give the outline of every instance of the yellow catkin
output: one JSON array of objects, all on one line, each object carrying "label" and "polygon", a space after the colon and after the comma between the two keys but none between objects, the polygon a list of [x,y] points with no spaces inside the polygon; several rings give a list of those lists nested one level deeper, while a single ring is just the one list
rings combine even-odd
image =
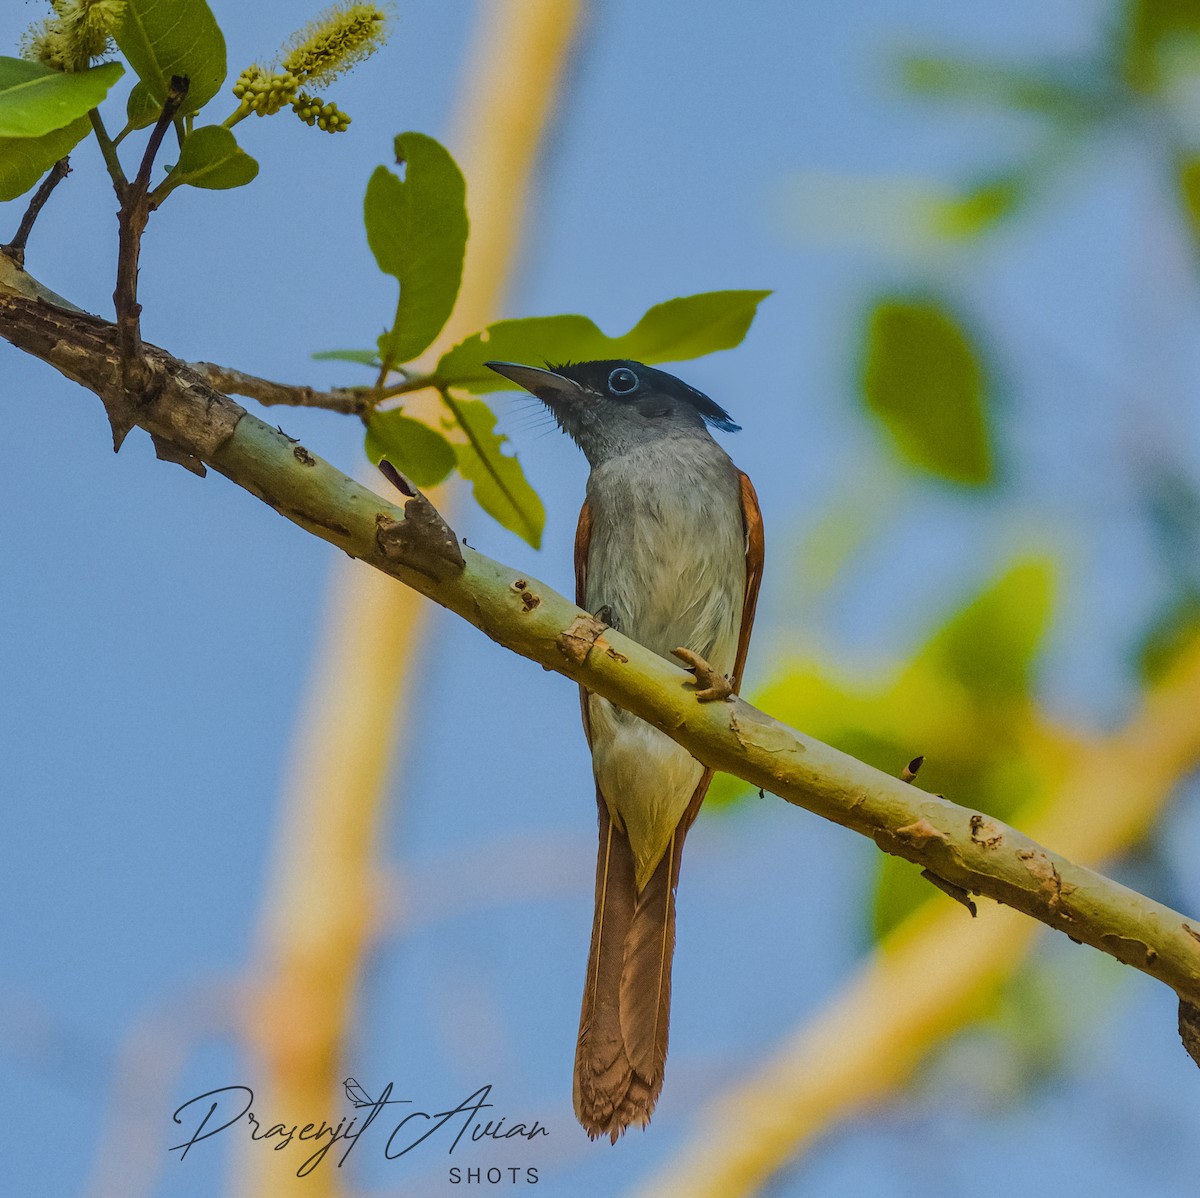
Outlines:
[{"label": "yellow catkin", "polygon": [[327,84],[378,49],[387,38],[388,15],[381,7],[368,4],[348,4],[334,7],[326,10],[293,36],[284,50],[282,65],[284,71],[296,76],[302,82]]},{"label": "yellow catkin", "polygon": [[22,40],[21,52],[24,57],[62,71],[78,71],[86,68],[94,58],[100,57],[109,51],[111,36],[123,14],[125,0],[52,0],[55,15],[31,27]]}]

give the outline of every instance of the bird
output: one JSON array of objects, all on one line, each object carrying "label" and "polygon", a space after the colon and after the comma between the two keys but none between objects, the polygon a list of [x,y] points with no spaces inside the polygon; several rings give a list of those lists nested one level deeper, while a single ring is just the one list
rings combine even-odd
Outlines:
[{"label": "bird", "polygon": [[[731,694],[740,688],[763,567],[763,520],[754,488],[709,430],[740,431],[727,411],[705,394],[659,368],[631,360],[616,359],[538,366],[492,360],[486,366],[539,398],[591,466],[574,546],[576,602],[610,627],[665,657],[678,648],[692,651],[728,679]],[[648,1125],[662,1088],[668,1040],[676,891],[683,845],[714,774],[658,729],[581,687],[582,722],[592,756],[599,826],[594,918],[575,1059],[573,1096],[576,1116],[591,1138],[617,1139],[628,1127]]]}]

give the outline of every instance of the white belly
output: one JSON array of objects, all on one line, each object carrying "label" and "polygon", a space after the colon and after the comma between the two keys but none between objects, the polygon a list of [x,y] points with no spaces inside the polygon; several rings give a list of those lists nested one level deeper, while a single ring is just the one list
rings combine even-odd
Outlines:
[{"label": "white belly", "polygon": [[[695,463],[672,462],[647,470],[646,463],[610,463],[594,472],[588,488],[593,517],[586,604],[591,612],[608,605],[618,630],[666,658],[678,645],[694,650],[723,674],[732,673],[736,656],[745,586],[745,543],[736,470],[723,454]],[[626,830],[634,853],[638,887],[643,887],[666,850],[704,770],[688,752],[652,726],[592,694],[589,709],[595,778],[615,822]],[[676,472],[686,467],[686,483]]]}]

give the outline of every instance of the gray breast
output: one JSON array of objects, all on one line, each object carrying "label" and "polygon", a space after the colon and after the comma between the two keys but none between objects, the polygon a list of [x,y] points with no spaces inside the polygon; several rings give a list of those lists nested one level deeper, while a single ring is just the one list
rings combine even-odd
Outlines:
[{"label": "gray breast", "polygon": [[745,538],[740,509],[740,485],[737,470],[722,449],[706,434],[647,443],[596,467],[589,478],[588,495],[593,521],[588,570],[587,605],[592,612],[607,604],[619,630],[665,657],[677,646],[689,647],[726,674],[733,668],[745,586]]}]

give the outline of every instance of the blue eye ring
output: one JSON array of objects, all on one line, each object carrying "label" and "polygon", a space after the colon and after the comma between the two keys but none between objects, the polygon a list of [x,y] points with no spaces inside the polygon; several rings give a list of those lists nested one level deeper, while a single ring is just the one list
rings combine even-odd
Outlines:
[{"label": "blue eye ring", "polygon": [[607,383],[610,393],[617,396],[628,396],[638,389],[640,382],[636,373],[627,367],[618,367],[612,371],[608,377]]}]

